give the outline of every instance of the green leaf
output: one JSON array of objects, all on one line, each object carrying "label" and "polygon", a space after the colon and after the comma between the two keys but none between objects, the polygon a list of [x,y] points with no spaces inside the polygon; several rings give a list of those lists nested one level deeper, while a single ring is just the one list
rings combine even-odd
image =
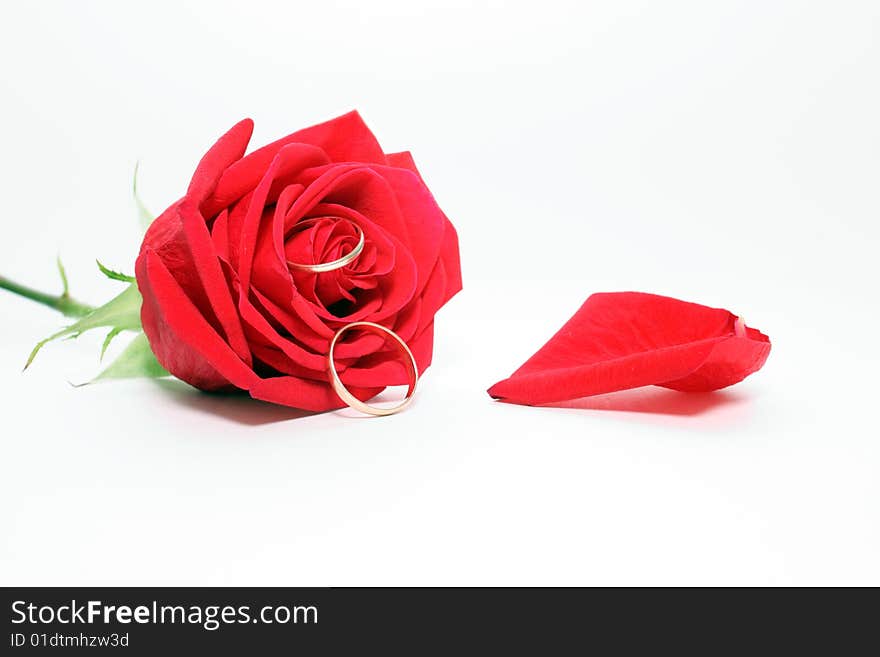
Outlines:
[{"label": "green leaf", "polygon": [[139,333],[134,339],[113,362],[91,382],[96,382],[101,380],[133,378],[159,378],[171,375],[158,363],[150,347],[149,343],[144,333]]},{"label": "green leaf", "polygon": [[107,335],[102,345],[99,361],[103,361],[104,355],[112,340],[120,333],[121,333],[121,329],[114,327]]},{"label": "green leaf", "polygon": [[25,366],[26,370],[43,346],[51,341],[63,338],[74,338],[86,331],[102,327],[109,327],[114,330],[141,330],[140,311],[142,303],[142,298],[137,288],[136,284],[132,283],[121,293],[102,306],[96,308],[76,322],[39,342],[32,351]]},{"label": "green leaf", "polygon": [[134,169],[132,189],[140,223],[144,231],[146,230],[155,218],[153,214],[149,211],[139,196],[137,186],[137,179],[139,166],[139,162],[137,162]]},{"label": "green leaf", "polygon": [[112,270],[103,265],[100,261],[96,260],[96,262],[101,272],[110,279],[119,281],[132,283],[136,281],[135,277]]}]

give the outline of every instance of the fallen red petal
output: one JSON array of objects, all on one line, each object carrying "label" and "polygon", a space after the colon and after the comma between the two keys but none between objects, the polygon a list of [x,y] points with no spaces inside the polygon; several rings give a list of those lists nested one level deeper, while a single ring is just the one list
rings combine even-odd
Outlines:
[{"label": "fallen red petal", "polygon": [[554,336],[510,377],[497,383],[487,391],[492,397],[506,402],[533,405],[547,404],[650,385],[690,392],[712,391],[737,383],[763,366],[772,348],[768,337],[755,329],[747,327],[741,319],[728,311],[656,295],[633,292],[593,294]]}]

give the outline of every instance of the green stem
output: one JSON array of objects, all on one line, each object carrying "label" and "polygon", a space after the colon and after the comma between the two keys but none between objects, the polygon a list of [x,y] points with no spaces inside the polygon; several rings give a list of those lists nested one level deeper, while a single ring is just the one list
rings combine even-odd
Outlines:
[{"label": "green stem", "polygon": [[0,275],[0,287],[20,296],[27,298],[56,310],[69,317],[82,317],[93,311],[93,307],[75,300],[66,292],[61,295],[51,295],[17,283]]}]

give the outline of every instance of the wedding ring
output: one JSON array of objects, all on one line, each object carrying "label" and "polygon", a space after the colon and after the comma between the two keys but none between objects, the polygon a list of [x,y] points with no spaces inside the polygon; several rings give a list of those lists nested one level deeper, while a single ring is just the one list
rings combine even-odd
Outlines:
[{"label": "wedding ring", "polygon": [[[408,406],[412,401],[418,381],[418,370],[416,361],[411,351],[404,341],[394,331],[375,323],[364,321],[358,321],[346,325],[339,329],[331,340],[328,356],[328,367],[331,385],[338,396],[349,406],[362,413],[377,416],[385,416],[399,412]],[[367,331],[386,337],[392,338],[404,360],[405,365],[411,378],[406,397],[396,406],[386,408],[369,405],[361,401],[349,392],[342,382],[336,369],[334,359],[334,350],[337,342],[341,336],[350,330],[358,328]]]},{"label": "wedding ring", "polygon": [[[333,271],[344,267],[351,263],[360,255],[364,248],[365,242],[365,237],[362,229],[356,224],[352,223],[358,233],[358,241],[354,248],[348,253],[340,258],[326,263],[310,264],[296,263],[288,261],[288,266],[302,271],[314,273],[323,273]],[[316,217],[300,222],[293,227],[294,231],[313,224],[318,220],[325,217]]]}]

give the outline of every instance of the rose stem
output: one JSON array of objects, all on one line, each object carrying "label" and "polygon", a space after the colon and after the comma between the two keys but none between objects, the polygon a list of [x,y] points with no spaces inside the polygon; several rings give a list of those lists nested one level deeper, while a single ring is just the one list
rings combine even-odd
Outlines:
[{"label": "rose stem", "polygon": [[0,275],[0,288],[42,304],[60,312],[69,317],[83,317],[95,309],[91,306],[80,302],[72,298],[67,291],[57,296],[42,292],[20,284]]}]

